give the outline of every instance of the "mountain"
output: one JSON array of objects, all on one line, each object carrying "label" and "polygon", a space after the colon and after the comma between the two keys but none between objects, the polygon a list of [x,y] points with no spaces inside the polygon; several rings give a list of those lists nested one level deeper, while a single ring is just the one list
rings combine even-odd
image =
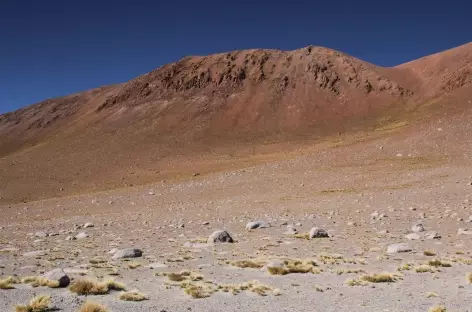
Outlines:
[{"label": "mountain", "polygon": [[311,46],[292,51],[266,50],[244,50],[205,56],[194,56],[163,66],[123,84],[107,86],[56,99],[52,99],[0,116],[0,169],[5,173],[0,176],[0,202],[14,202],[155,181],[171,177],[178,177],[193,170],[205,171],[231,161],[228,155],[265,146],[269,142],[283,144],[308,139],[316,139],[354,131],[374,129],[383,123],[412,117],[414,112],[428,103],[459,92],[470,94],[468,86],[472,84],[472,42],[459,47],[394,67],[386,68],[377,66],[328,48]]}]

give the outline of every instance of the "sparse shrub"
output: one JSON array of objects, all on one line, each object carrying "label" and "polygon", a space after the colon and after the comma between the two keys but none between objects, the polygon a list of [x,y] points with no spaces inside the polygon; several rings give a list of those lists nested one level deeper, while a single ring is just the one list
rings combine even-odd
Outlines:
[{"label": "sparse shrub", "polygon": [[29,284],[33,287],[38,287],[40,286],[52,288],[58,288],[60,285],[59,281],[48,280],[48,279],[43,277],[37,276],[28,276],[21,279],[21,283],[25,284]]},{"label": "sparse shrub", "polygon": [[252,268],[259,269],[266,265],[267,261],[261,260],[257,260],[247,259],[245,260],[238,260],[230,262],[231,265],[241,268]]},{"label": "sparse shrub", "polygon": [[108,312],[107,308],[104,306],[100,304],[87,301],[89,302],[85,302],[81,307],[79,312]]},{"label": "sparse shrub", "polygon": [[15,307],[15,311],[18,312],[46,312],[50,310],[49,305],[51,303],[51,299],[50,296],[42,295],[41,296],[37,296],[31,299],[29,303],[26,305],[19,305]]},{"label": "sparse shrub", "polygon": [[422,253],[426,256],[435,256],[436,254],[434,251],[426,250]]},{"label": "sparse shrub", "polygon": [[397,268],[397,271],[401,271],[399,272],[404,271],[411,270],[411,265],[407,263],[405,264],[404,264]]},{"label": "sparse shrub", "polygon": [[203,298],[210,297],[214,292],[215,291],[211,286],[203,284],[189,284],[184,288],[184,292],[194,298]]},{"label": "sparse shrub", "polygon": [[135,269],[141,266],[142,266],[142,264],[138,262],[130,262],[129,264],[128,262],[128,267],[131,269]]},{"label": "sparse shrub", "polygon": [[433,268],[434,267],[432,267],[428,265],[422,265],[415,267],[415,272],[420,273],[431,273],[435,272]]},{"label": "sparse shrub", "polygon": [[125,289],[125,285],[121,283],[117,282],[113,280],[109,280],[104,282],[95,281],[87,279],[81,279],[83,280],[78,280],[72,283],[69,287],[70,291],[79,295],[94,295],[107,294],[111,290],[115,290],[119,291]]},{"label": "sparse shrub", "polygon": [[445,312],[447,311],[445,307],[443,306],[434,306],[430,308],[429,311],[430,312]]},{"label": "sparse shrub", "polygon": [[141,301],[146,300],[148,299],[146,295],[141,293],[137,291],[131,291],[129,292],[122,292],[119,297],[120,300],[129,301]]},{"label": "sparse shrub", "polygon": [[436,293],[434,292],[431,292],[427,293],[426,297],[429,298],[438,297],[440,296]]},{"label": "sparse shrub", "polygon": [[443,260],[437,259],[432,260],[428,261],[428,265],[435,267],[451,267],[452,265],[450,263],[442,261]]},{"label": "sparse shrub", "polygon": [[372,283],[390,283],[395,282],[399,279],[400,275],[385,272],[383,273],[379,273],[371,275],[365,275],[361,277],[361,280],[366,281]]},{"label": "sparse shrub", "polygon": [[12,289],[16,288],[12,285],[18,283],[18,279],[12,276],[9,276],[3,279],[0,279],[0,289],[4,289],[4,290],[8,289]]}]

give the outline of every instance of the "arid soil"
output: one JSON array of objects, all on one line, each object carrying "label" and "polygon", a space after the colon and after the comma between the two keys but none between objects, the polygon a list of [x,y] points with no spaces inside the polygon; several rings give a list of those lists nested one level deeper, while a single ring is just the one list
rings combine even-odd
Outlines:
[{"label": "arid soil", "polygon": [[[106,87],[62,99],[45,102],[1,117],[0,200],[0,311],[14,311],[37,295],[43,295],[43,310],[20,309],[16,311],[114,312],[143,311],[346,311],[472,311],[472,90],[466,62],[472,48],[470,44],[390,69],[379,68],[325,48],[307,48],[291,52],[272,51],[261,68],[259,61],[267,51],[254,51],[190,58],[164,67],[123,85]],[[219,86],[247,91],[262,73],[267,75],[273,61],[280,75],[293,70],[286,89],[299,71],[313,61],[303,59],[313,54],[332,65],[306,81],[336,81],[322,90],[310,90],[296,109],[308,119],[276,119],[287,113],[287,98],[269,107],[262,94],[259,109],[242,114],[238,122],[231,124],[232,108],[248,108],[241,102],[207,114],[195,113],[190,102],[208,91],[218,93]],[[350,106],[325,132],[317,132],[301,120],[317,122],[332,116],[341,95],[359,99],[359,105],[378,101],[384,111],[364,113]],[[299,107],[308,105],[310,95],[319,100],[320,96],[319,92],[334,101],[321,102],[329,113],[317,119]],[[190,97],[169,107],[175,111],[160,116],[157,111],[169,92]],[[353,66],[361,85],[368,79],[374,89],[357,96],[364,88],[350,85],[343,66]],[[170,122],[186,104],[196,119]],[[233,242],[219,242],[209,238],[217,230],[227,231]],[[247,118],[270,108],[275,112],[255,121]],[[86,301],[104,305],[104,310],[83,309]],[[228,58],[237,67],[217,75]],[[276,135],[266,135],[264,131],[273,132],[286,121],[290,126]],[[195,124],[204,126],[203,136],[195,136]],[[255,65],[240,73],[246,59]],[[392,99],[400,97],[402,105],[392,108]],[[248,230],[254,220],[265,226]],[[291,66],[282,64],[291,55]],[[202,75],[198,67],[209,69]],[[243,120],[251,131],[244,131]],[[382,88],[386,80],[391,87]]]}]

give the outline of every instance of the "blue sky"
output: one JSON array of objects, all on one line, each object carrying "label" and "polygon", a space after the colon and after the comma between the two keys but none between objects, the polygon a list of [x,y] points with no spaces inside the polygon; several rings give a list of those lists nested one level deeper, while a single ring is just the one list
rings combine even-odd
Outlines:
[{"label": "blue sky", "polygon": [[145,0],[123,1],[83,0],[79,1],[35,0],[0,0],[0,114],[49,98],[60,96],[108,84],[123,82],[187,55],[201,55],[250,48],[274,48],[291,50],[310,45],[320,45],[339,50],[378,65],[391,66],[426,55],[472,41],[472,0],[427,1],[419,0],[373,1],[369,0],[307,1],[263,1],[251,0],[227,1],[221,0],[179,1]]}]

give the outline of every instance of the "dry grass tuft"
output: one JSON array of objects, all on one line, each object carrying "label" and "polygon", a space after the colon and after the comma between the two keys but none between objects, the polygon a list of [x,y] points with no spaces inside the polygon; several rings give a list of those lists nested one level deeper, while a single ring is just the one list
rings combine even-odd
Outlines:
[{"label": "dry grass tuft", "polygon": [[428,265],[435,267],[451,267],[452,265],[451,263],[442,261],[443,260],[437,259],[432,260],[428,261]]},{"label": "dry grass tuft", "polygon": [[113,280],[109,280],[104,282],[95,281],[87,279],[81,279],[83,280],[78,280],[72,283],[69,287],[70,291],[79,295],[96,295],[107,294],[111,290],[116,290],[118,291],[125,290],[126,286],[124,284],[117,282]]},{"label": "dry grass tuft", "polygon": [[193,272],[185,270],[179,273],[171,272],[158,272],[157,271],[156,276],[167,276],[167,278],[171,281],[177,282],[190,281],[196,281],[203,280],[204,276],[198,273]]},{"label": "dry grass tuft", "polygon": [[466,277],[467,277],[468,282],[472,284],[472,272],[471,272],[469,273],[468,273]]},{"label": "dry grass tuft", "polygon": [[210,297],[216,290],[214,288],[207,284],[203,283],[193,284],[195,283],[187,283],[183,282],[181,286],[184,290],[185,293],[197,299],[202,298]]},{"label": "dry grass tuft", "polygon": [[21,279],[21,283],[25,284],[29,284],[33,287],[38,287],[40,286],[52,288],[58,288],[61,284],[57,281],[48,280],[48,279],[43,277],[37,276],[28,276]]},{"label": "dry grass tuft", "polygon": [[436,256],[436,253],[434,251],[426,250],[422,253],[426,256]]},{"label": "dry grass tuft", "polygon": [[393,273],[383,272],[385,273],[379,273],[371,275],[365,275],[361,277],[361,280],[372,283],[389,283],[396,282],[401,276],[401,275]]},{"label": "dry grass tuft", "polygon": [[129,301],[141,301],[146,300],[148,299],[146,295],[137,291],[132,291],[128,292],[122,292],[119,297],[120,300]]},{"label": "dry grass tuft", "polygon": [[406,271],[411,270],[412,266],[411,268],[411,264],[405,263],[407,264],[404,264],[397,268],[397,271]]},{"label": "dry grass tuft", "polygon": [[245,259],[247,260],[238,260],[230,262],[231,265],[234,266],[241,268],[252,268],[259,269],[266,265],[267,261],[254,259],[255,260],[249,259]]},{"label": "dry grass tuft", "polygon": [[431,292],[427,293],[426,297],[429,298],[438,297],[440,296],[436,293],[434,292]]},{"label": "dry grass tuft", "polygon": [[118,282],[114,280],[108,280],[105,282],[109,290],[112,290],[121,291],[126,289],[126,286],[122,283]]},{"label": "dry grass tuft", "polygon": [[430,308],[429,311],[430,312],[445,312],[447,311],[445,307],[443,306],[434,306]]},{"label": "dry grass tuft", "polygon": [[318,269],[315,261],[309,260],[297,260],[289,259],[284,261],[284,267],[268,267],[267,269],[270,275],[283,275],[295,273],[308,273],[319,274],[320,272],[319,267]]},{"label": "dry grass tuft", "polygon": [[298,234],[294,234],[293,237],[300,239],[304,239],[309,240],[309,233],[296,233]]},{"label": "dry grass tuft", "polygon": [[92,302],[85,302],[81,307],[79,312],[108,312],[107,308],[104,306],[100,304]]},{"label": "dry grass tuft", "polygon": [[429,265],[422,265],[415,267],[415,272],[420,273],[433,273],[435,272],[434,268]]},{"label": "dry grass tuft", "polygon": [[8,289],[12,289],[16,288],[12,285],[19,282],[18,279],[12,276],[9,276],[3,279],[0,279],[0,289],[4,289],[4,290]]},{"label": "dry grass tuft", "polygon": [[31,299],[29,303],[26,305],[19,305],[15,307],[15,311],[18,312],[45,312],[50,310],[49,305],[51,303],[51,299],[50,296],[42,295],[41,296],[37,296]]},{"label": "dry grass tuft", "polygon": [[363,270],[358,268],[356,269],[344,268],[340,268],[335,271],[335,273],[338,275],[354,273],[356,274],[359,273],[367,273]]},{"label": "dry grass tuft", "polygon": [[348,286],[364,286],[368,284],[367,282],[359,279],[349,279],[345,281]]},{"label": "dry grass tuft", "polygon": [[138,262],[131,262],[129,263],[128,264],[128,268],[133,269],[135,269],[141,266],[142,266],[142,264]]}]

